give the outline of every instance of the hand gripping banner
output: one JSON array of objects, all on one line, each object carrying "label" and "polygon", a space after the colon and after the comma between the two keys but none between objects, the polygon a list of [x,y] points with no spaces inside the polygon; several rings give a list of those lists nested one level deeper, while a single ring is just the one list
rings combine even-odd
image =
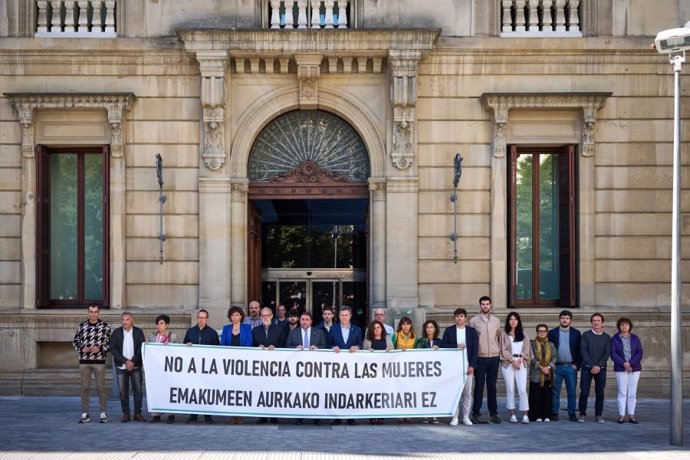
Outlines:
[{"label": "hand gripping banner", "polygon": [[465,351],[456,349],[393,351],[387,352],[360,351],[352,353],[346,351],[277,349],[272,350],[253,348],[171,344],[145,343],[143,349],[148,408],[150,412],[207,414],[212,415],[307,418],[368,418],[452,416],[459,402],[468,366]]}]

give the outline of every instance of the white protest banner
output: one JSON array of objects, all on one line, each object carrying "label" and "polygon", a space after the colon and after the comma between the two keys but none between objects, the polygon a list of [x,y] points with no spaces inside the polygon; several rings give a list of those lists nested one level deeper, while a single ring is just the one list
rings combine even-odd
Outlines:
[{"label": "white protest banner", "polygon": [[467,370],[466,351],[454,349],[377,352],[364,351],[335,353],[330,350],[267,349],[171,344],[145,343],[143,349],[148,409],[152,412],[208,414],[214,415],[310,418],[422,417],[451,416],[458,405]]}]

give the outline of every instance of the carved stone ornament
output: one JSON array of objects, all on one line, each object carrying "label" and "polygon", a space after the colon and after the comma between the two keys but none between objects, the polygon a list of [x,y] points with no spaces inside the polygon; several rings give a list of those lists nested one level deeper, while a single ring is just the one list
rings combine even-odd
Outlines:
[{"label": "carved stone ornament", "polygon": [[246,199],[249,188],[249,181],[245,179],[237,179],[231,181],[231,201],[236,202],[242,202]]},{"label": "carved stone ornament", "polygon": [[270,177],[268,182],[286,182],[309,183],[338,182],[347,182],[350,180],[347,176],[321,168],[316,162],[309,160],[305,160],[295,169]]},{"label": "carved stone ornament", "polygon": [[34,111],[42,109],[68,109],[101,108],[107,111],[110,128],[110,150],[113,157],[119,158],[124,156],[124,142],[122,126],[124,119],[124,112],[130,110],[136,98],[133,93],[104,93],[100,94],[88,93],[6,93],[5,95],[11,102],[18,114],[22,132],[22,155],[26,158],[33,158],[35,149],[34,125],[33,120]]},{"label": "carved stone ornament", "polygon": [[421,57],[421,52],[410,50],[390,50],[389,59],[391,79],[391,98],[393,109],[393,129],[392,136],[393,146],[391,154],[393,165],[399,169],[407,169],[413,165],[416,152],[416,138],[415,127],[416,117],[415,110],[417,97],[416,93],[417,73],[417,67]]},{"label": "carved stone ornament", "polygon": [[369,190],[371,193],[373,201],[384,201],[386,198],[386,183],[385,179],[381,178],[369,178]]},{"label": "carved stone ornament", "polygon": [[197,51],[196,58],[199,63],[201,78],[201,89],[202,121],[203,127],[201,145],[201,155],[205,166],[209,169],[215,171],[220,169],[224,164],[226,159],[225,142],[225,88],[226,82],[225,77],[229,59],[225,51]]},{"label": "carved stone ornament", "polygon": [[316,109],[318,106],[318,82],[320,75],[320,68],[323,57],[321,54],[296,54],[295,58],[297,65],[297,73],[299,81],[299,100],[301,109]]},{"label": "carved stone ornament", "polygon": [[607,92],[594,92],[590,93],[486,93],[481,96],[485,106],[494,112],[493,156],[499,158],[506,156],[507,144],[505,129],[511,109],[551,109],[555,110],[570,109],[580,109],[583,113],[581,132],[581,154],[584,158],[593,156],[595,148],[594,132],[595,128],[597,111],[605,105],[607,99],[613,93]]}]

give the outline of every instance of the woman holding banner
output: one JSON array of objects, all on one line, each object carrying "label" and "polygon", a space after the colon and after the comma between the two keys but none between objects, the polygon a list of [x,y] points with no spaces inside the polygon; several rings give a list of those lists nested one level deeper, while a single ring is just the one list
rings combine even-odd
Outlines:
[{"label": "woman holding banner", "polygon": [[[169,330],[170,317],[167,315],[160,315],[155,319],[156,327],[156,331],[151,334],[149,338],[149,342],[161,343],[164,344],[175,343],[178,341],[175,333]],[[149,423],[159,423],[161,420],[161,413],[152,413],[152,418]],[[167,423],[170,424],[174,423],[175,419],[175,414],[168,415]]]},{"label": "woman holding banner", "polygon": [[[440,348],[441,340],[439,337],[439,326],[435,320],[428,320],[424,322],[422,329],[426,335],[420,338],[416,341],[415,348],[422,349],[432,349],[436,350]],[[431,418],[425,417],[422,421],[423,425],[430,422],[433,424],[438,424],[439,420],[435,417]]]},{"label": "woman holding banner", "polygon": [[[224,326],[221,335],[221,346],[233,346],[252,347],[252,333],[250,324],[244,324],[245,315],[243,309],[233,305],[228,311],[227,316],[231,323]],[[243,424],[243,417],[232,417],[228,421],[229,424]]]},{"label": "woman holding banner", "polygon": [[[387,334],[384,325],[381,321],[375,320],[370,323],[367,329],[367,334],[362,344],[362,348],[365,350],[374,351],[391,351],[394,347],[391,339]],[[370,424],[375,425],[384,425],[384,418],[370,418]]]},{"label": "woman holding banner", "polygon": [[400,321],[393,341],[396,349],[403,349],[401,350],[411,349],[415,348],[416,342],[416,337],[413,330],[412,322],[410,318],[405,316]]}]

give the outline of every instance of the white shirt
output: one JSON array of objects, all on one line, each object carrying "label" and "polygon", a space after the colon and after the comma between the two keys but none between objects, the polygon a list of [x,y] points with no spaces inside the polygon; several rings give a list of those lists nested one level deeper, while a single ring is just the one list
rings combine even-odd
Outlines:
[{"label": "white shirt", "polygon": [[466,344],[466,328],[458,328],[456,325],[456,330],[457,344]]},{"label": "white shirt", "polygon": [[[123,327],[123,350],[122,354],[127,360],[131,360],[134,355],[133,332],[134,328],[132,327],[128,332]],[[123,364],[119,369],[126,369],[126,366]]]}]

